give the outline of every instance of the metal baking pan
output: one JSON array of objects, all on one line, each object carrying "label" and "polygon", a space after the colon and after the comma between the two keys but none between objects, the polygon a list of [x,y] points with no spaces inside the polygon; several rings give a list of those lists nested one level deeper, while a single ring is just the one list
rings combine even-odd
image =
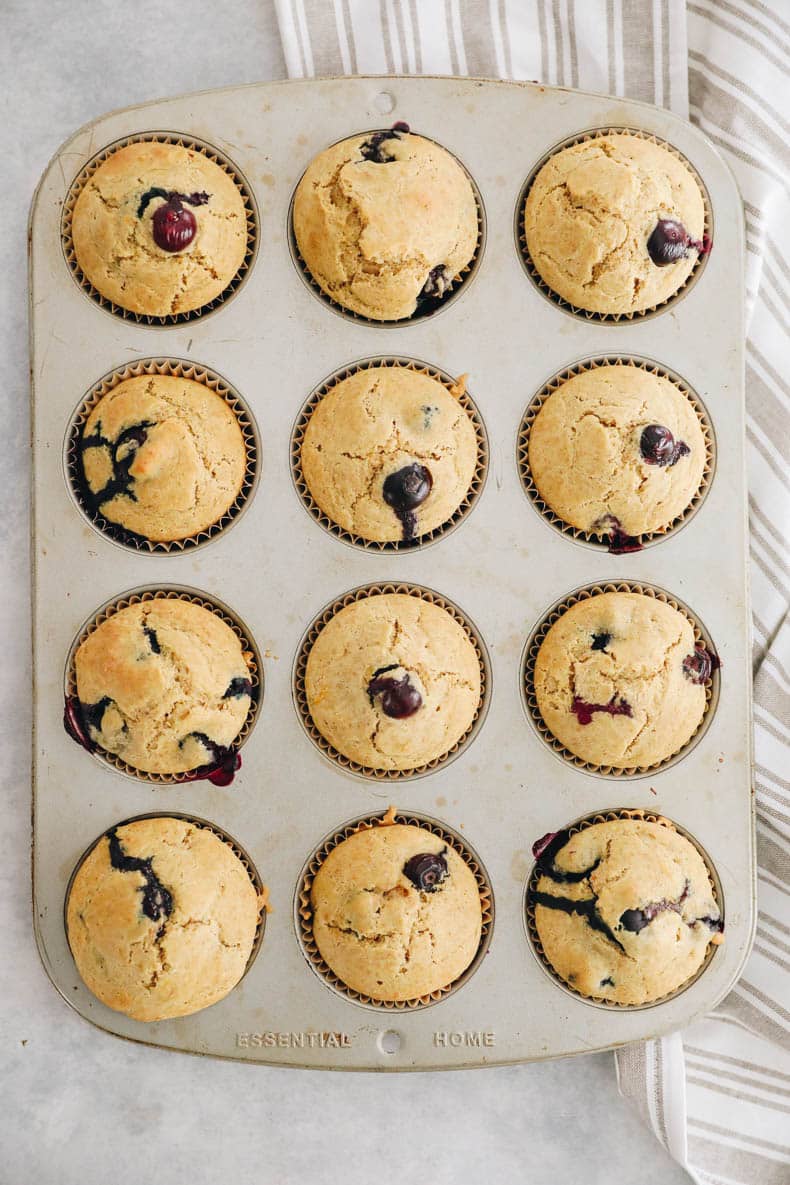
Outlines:
[{"label": "metal baking pan", "polygon": [[[732,986],[748,953],[754,924],[755,877],[751,775],[750,668],[743,370],[743,241],[741,204],[732,175],[705,136],[675,116],[646,105],[535,85],[466,79],[372,77],[253,85],[187,96],[110,114],[80,130],[59,150],[37,189],[30,222],[34,486],[34,918],[40,954],[51,981],[74,1009],[105,1031],[156,1046],[268,1064],[367,1070],[439,1069],[520,1062],[608,1048],[675,1030],[713,1007]],[[150,811],[182,813],[209,821],[241,843],[269,888],[273,905],[260,952],[240,985],[222,1002],[187,1019],[144,1025],[104,1008],[81,984],[62,927],[64,896],[74,864],[96,836],[118,821]],[[263,655],[266,692],[235,783],[224,790],[203,782],[158,786],[131,778],[79,749],[62,730],[64,667],[76,633],[104,602],[143,586],[186,588],[230,607]],[[699,841],[717,870],[726,913],[726,940],[694,983],[667,1002],[635,1010],[594,1007],[564,990],[546,974],[529,944],[523,906],[533,839],[590,813],[637,807],[669,817]],[[429,1007],[403,1011],[370,1008],[333,990],[314,973],[299,943],[294,907],[302,869],[326,836],[393,803],[400,812],[433,819],[470,843],[490,880],[496,907],[490,946],[465,984]],[[302,636],[329,600],[367,583],[408,583],[434,589],[475,622],[491,659],[491,693],[487,719],[455,760],[412,780],[364,780],[329,760],[306,735],[293,702],[293,664]],[[301,173],[316,152],[346,135],[403,120],[455,153],[479,186],[487,230],[479,265],[448,307],[427,318],[387,327],[338,316],[306,285],[289,248],[289,203]],[[528,722],[522,700],[522,655],[528,637],[553,604],[581,586],[622,581],[656,586],[691,608],[713,639],[723,662],[717,705],[703,737],[679,760],[646,777],[608,777],[562,760]],[[553,375],[585,358],[616,355],[651,360],[682,378],[704,404],[715,432],[715,472],[704,502],[683,529],[633,555],[616,556],[557,532],[526,497],[516,464],[519,431],[528,404]],[[463,373],[489,439],[488,478],[469,516],[426,549],[360,549],[326,531],[300,500],[289,462],[292,431],[308,395],[333,373],[370,356],[412,358],[455,377]],[[74,411],[103,375],[144,358],[186,359],[209,368],[239,392],[255,418],[260,437],[260,481],[240,521],[202,547],[163,555],[129,551],[96,532],[71,498],[63,458]],[[668,141],[691,161],[708,192],[716,242],[698,280],[656,316],[608,323],[579,317],[545,298],[527,274],[518,247],[516,204],[533,167],[555,144],[601,126],[634,128]],[[160,327],[121,318],[89,299],[70,271],[61,235],[61,213],[72,182],[95,153],[122,137],[163,130],[204,141],[233,161],[251,188],[259,219],[259,250],[237,292],[203,317]]]}]

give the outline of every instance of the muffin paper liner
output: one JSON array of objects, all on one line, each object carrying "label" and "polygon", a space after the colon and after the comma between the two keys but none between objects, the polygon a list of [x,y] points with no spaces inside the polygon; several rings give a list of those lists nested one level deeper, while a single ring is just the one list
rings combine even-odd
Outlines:
[{"label": "muffin paper liner", "polygon": [[[296,490],[309,513],[325,530],[347,544],[371,552],[399,552],[424,548],[453,531],[472,510],[484,488],[488,470],[489,448],[485,425],[477,408],[461,380],[455,380],[445,372],[417,360],[401,356],[386,355],[364,359],[334,372],[313,391],[303,406],[294,425],[291,438],[291,471]],[[301,452],[306,430],[312,415],[322,399],[341,382],[360,371],[384,366],[409,370],[436,380],[457,399],[472,421],[477,440],[477,460],[470,486],[462,502],[448,520],[434,529],[408,540],[372,541],[342,528],[327,515],[313,498],[302,471]]]},{"label": "muffin paper liner", "polygon": [[531,429],[542,407],[553,393],[574,376],[605,366],[635,367],[669,381],[688,398],[697,416],[705,443],[706,457],[700,485],[686,509],[663,527],[634,537],[640,549],[657,542],[675,532],[691,520],[701,506],[706,496],[715,472],[715,435],[709,415],[696,393],[679,376],[646,358],[624,354],[598,356],[574,364],[553,375],[529,403],[520,426],[517,441],[517,463],[520,479],[528,498],[540,515],[556,530],[565,537],[598,549],[609,550],[610,540],[608,533],[597,534],[576,528],[561,519],[541,497],[533,477],[529,463],[529,444]]},{"label": "muffin paper liner", "polygon": [[[348,774],[380,782],[405,781],[427,775],[451,762],[471,743],[482,725],[488,709],[491,685],[490,663],[482,638],[474,625],[455,604],[436,592],[423,586],[410,583],[373,583],[355,588],[329,604],[314,620],[302,638],[295,659],[292,678],[294,702],[302,725],[309,738],[324,755]],[[379,594],[403,594],[425,600],[446,610],[464,630],[475,649],[480,666],[481,684],[480,702],[469,728],[447,752],[422,765],[404,769],[378,769],[360,764],[341,754],[322,734],[314,722],[309,708],[305,686],[305,672],[310,651],[319,634],[337,612],[351,604]]]},{"label": "muffin paper liner", "polygon": [[[259,219],[252,188],[232,161],[212,145],[194,137],[170,132],[148,132],[121,138],[108,145],[88,161],[72,183],[64,201],[61,224],[61,241],[66,262],[77,284],[96,304],[118,317],[144,325],[169,327],[188,323],[204,317],[228,301],[238,290],[246,279],[258,251],[259,239]],[[77,260],[72,234],[72,215],[77,199],[98,168],[116,151],[131,144],[142,142],[153,142],[181,147],[201,152],[231,176],[243,197],[247,223],[247,244],[245,256],[239,269],[223,291],[211,301],[194,310],[162,316],[140,314],[124,308],[102,295],[85,276]]]},{"label": "muffin paper liner", "polygon": [[64,899],[64,927],[67,943],[70,947],[67,919],[68,903],[74,881],[84,862],[100,842],[110,831],[144,819],[161,818],[173,818],[183,820],[202,830],[211,832],[228,845],[244,866],[255,889],[260,902],[259,917],[251,950],[243,975],[232,991],[247,974],[258,955],[263,940],[268,909],[268,890],[250,856],[235,838],[214,823],[189,814],[176,811],[153,811],[130,817],[115,824],[93,840],[77,861],[68,882]]},{"label": "muffin paper liner", "polygon": [[[122,547],[143,554],[176,554],[201,547],[212,540],[236,522],[252,499],[259,479],[261,446],[257,426],[249,408],[236,389],[212,369],[188,361],[166,357],[154,357],[112,370],[94,385],[80,403],[69,423],[64,446],[64,469],[69,489],[82,514],[97,531]],[[196,534],[174,541],[155,541],[134,533],[91,510],[85,495],[85,482],[79,445],[85,424],[99,402],[122,382],[141,375],[157,375],[172,376],[197,381],[221,397],[234,415],[243,435],[246,458],[244,478],[237,497],[220,519]]]},{"label": "muffin paper liner", "polygon": [[[463,837],[443,823],[423,814],[395,812],[392,807],[386,812],[382,811],[354,819],[324,839],[306,863],[299,878],[294,901],[294,917],[296,933],[303,953],[311,967],[327,987],[357,1004],[379,1011],[401,1012],[425,1008],[456,992],[470,979],[484,958],[491,940],[494,921],[494,896],[488,876],[479,858]],[[422,996],[402,1001],[383,1001],[374,999],[347,986],[329,967],[320,954],[313,935],[313,912],[310,900],[313,881],[321,865],[331,851],[352,835],[389,822],[417,826],[429,831],[455,850],[465,860],[475,877],[478,885],[482,910],[481,937],[477,952],[469,965],[456,980],[444,987]]]},{"label": "muffin paper liner", "polygon": [[637,778],[663,770],[685,757],[703,736],[713,717],[718,700],[720,684],[720,670],[715,670],[705,685],[706,700],[704,713],[698,727],[686,743],[677,751],[661,761],[647,766],[616,767],[588,762],[575,755],[555,737],[543,719],[538,705],[534,684],[535,663],[542,643],[551,627],[572,606],[602,593],[617,592],[642,594],[659,600],[681,613],[693,627],[695,642],[717,654],[716,648],[705,627],[686,605],[662,589],[645,583],[625,581],[597,583],[582,587],[555,604],[530,633],[523,652],[521,664],[522,697],[527,717],[540,739],[565,761],[583,771],[609,778],[624,779]]},{"label": "muffin paper liner", "polygon": [[[486,237],[486,216],[481,194],[472,175],[456,155],[442,145],[421,133],[413,133],[436,144],[451,156],[462,169],[471,185],[477,209],[478,235],[473,257],[452,279],[443,296],[439,298],[426,298],[410,316],[394,320],[379,320],[357,313],[338,302],[326,292],[313,277],[299,250],[293,224],[293,212],[295,196],[301,177],[294,190],[289,207],[288,220],[288,241],[293,262],[309,290],[337,314],[352,321],[381,328],[396,326],[412,325],[431,317],[455,301],[471,280],[476,272],[483,254]],[[378,128],[351,134],[334,143],[360,135],[370,136],[389,129]]]},{"label": "muffin paper liner", "polygon": [[626,133],[659,145],[684,163],[697,182],[704,202],[704,234],[712,239],[713,217],[710,199],[704,181],[689,160],[670,143],[638,128],[608,126],[589,130],[562,141],[555,145],[536,163],[519,193],[515,213],[515,237],[520,259],[527,274],[544,297],[568,313],[587,320],[607,324],[644,319],[657,315],[682,298],[698,280],[707,260],[707,254],[698,256],[686,281],[667,299],[645,309],[618,313],[599,313],[575,306],[557,293],[545,282],[532,260],[528,249],[524,222],[526,201],[532,186],[543,165],[560,151],[603,136]]},{"label": "muffin paper liner", "polygon": [[[526,930],[529,943],[538,962],[551,979],[565,991],[587,1004],[615,1011],[638,1011],[664,1004],[688,989],[704,972],[719,947],[715,942],[709,942],[702,964],[691,976],[670,993],[641,1004],[624,1004],[599,996],[589,996],[576,989],[559,975],[544,952],[537,928],[532,898],[540,878],[536,862],[533,866],[526,885],[524,905]],[[569,836],[596,824],[616,820],[642,820],[657,824],[682,835],[692,843],[702,857],[709,875],[712,894],[724,920],[723,895],[717,874],[710,858],[694,836],[671,820],[657,813],[646,810],[621,808],[601,811],[581,818],[560,831],[567,831]]]},{"label": "muffin paper liner", "polygon": [[[216,615],[235,632],[247,657],[247,664],[252,685],[252,694],[246,719],[230,748],[237,753],[248,738],[257,720],[264,694],[263,667],[258,649],[248,628],[225,606],[203,593],[179,586],[165,585],[133,590],[108,602],[99,609],[81,629],[73,642],[66,661],[64,693],[67,701],[77,695],[77,686],[75,660],[77,649],[101,624],[119,611],[132,605],[157,600],[183,600],[200,606]],[[94,743],[91,755],[120,773],[142,782],[154,785],[175,785],[193,781],[192,771],[170,774],[142,771]]]}]

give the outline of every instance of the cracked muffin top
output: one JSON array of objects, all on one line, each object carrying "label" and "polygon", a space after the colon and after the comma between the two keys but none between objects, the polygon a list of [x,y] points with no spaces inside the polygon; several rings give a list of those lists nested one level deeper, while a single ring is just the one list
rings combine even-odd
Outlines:
[{"label": "cracked muffin top", "polygon": [[309,419],[301,449],[302,471],[312,496],[320,509],[342,528],[371,541],[408,540],[428,533],[449,520],[468,494],[477,463],[477,440],[474,424],[460,402],[437,380],[409,369],[381,366],[360,370],[338,383],[321,399]]},{"label": "cracked muffin top", "polygon": [[671,381],[632,364],[596,366],[571,377],[548,396],[532,425],[529,438],[529,465],[541,499],[565,522],[587,533],[604,533],[613,520],[621,531],[632,537],[664,528],[687,509],[700,487],[706,460],[706,447],[698,415],[686,394]]},{"label": "cracked muffin top", "polygon": [[138,1021],[155,1021],[191,1014],[219,1001],[229,993],[243,975],[251,953],[263,904],[245,867],[229,845],[213,833],[181,819],[162,817],[140,820],[115,828],[102,837],[81,865],[72,883],[67,904],[67,930],[70,949],[84,983],[103,1004]]},{"label": "cracked muffin top", "polygon": [[693,626],[682,612],[650,595],[626,592],[605,592],[580,601],[567,609],[546,633],[535,662],[534,687],[540,713],[551,732],[570,751],[585,762],[617,768],[650,767],[672,757],[693,736],[706,713],[706,685],[718,663],[716,656],[696,644]]},{"label": "cracked muffin top", "polygon": [[347,987],[382,1002],[412,1000],[451,985],[471,963],[481,942],[482,912],[479,888],[471,868],[455,850],[426,828],[396,823],[358,831],[336,846],[323,861],[312,884],[313,934],[323,960]]},{"label": "cracked muffin top", "polygon": [[301,256],[315,281],[333,300],[356,313],[375,320],[390,321],[412,316],[421,300],[438,301],[475,254],[478,232],[477,204],[468,176],[452,155],[433,142],[408,132],[406,125],[395,125],[393,130],[349,138],[325,150],[312,161],[298,185],[294,199],[293,228]]},{"label": "cracked muffin top", "polygon": [[78,647],[74,660],[81,723],[89,740],[140,771],[161,774],[177,774],[222,762],[245,723],[255,689],[240,639],[230,626],[209,609],[183,599],[155,599],[124,607],[97,626]]},{"label": "cracked muffin top", "polygon": [[571,835],[563,831],[535,844],[539,879],[530,899],[534,907],[536,928],[546,957],[561,978],[584,995],[606,999],[613,1003],[636,1005],[656,1000],[676,990],[700,968],[710,943],[721,943],[723,926],[706,864],[694,844],[669,826],[640,819],[621,819],[594,824]]},{"label": "cracked muffin top", "polygon": [[72,215],[72,234],[76,258],[83,273],[102,296],[129,312],[159,317],[188,312],[210,303],[224,291],[241,266],[247,250],[247,216],[242,194],[231,175],[199,150],[170,144],[138,141],[116,150],[99,166],[78,196]]},{"label": "cracked muffin top", "polygon": [[481,694],[480,662],[474,646],[463,627],[445,609],[419,597],[404,594],[374,593],[341,609],[326,624],[311,647],[306,665],[305,689],[312,720],[325,739],[351,761],[379,770],[415,768],[445,755],[469,730],[479,706]]},{"label": "cracked muffin top", "polygon": [[528,250],[535,267],[546,284],[561,297],[578,308],[602,314],[624,314],[648,309],[670,298],[688,279],[699,254],[709,250],[710,243],[703,239],[705,210],[701,190],[692,172],[680,158],[661,145],[628,133],[616,133],[595,137],[556,152],[540,169],[527,197],[524,222]]},{"label": "cracked muffin top", "polygon": [[246,466],[246,446],[238,420],[224,399],[205,384],[189,378],[153,374],[133,377],[121,382],[98,402],[85,424],[79,445],[83,480],[81,493],[89,509],[134,535],[154,541],[176,541],[199,534],[223,517],[236,499],[244,481]]}]

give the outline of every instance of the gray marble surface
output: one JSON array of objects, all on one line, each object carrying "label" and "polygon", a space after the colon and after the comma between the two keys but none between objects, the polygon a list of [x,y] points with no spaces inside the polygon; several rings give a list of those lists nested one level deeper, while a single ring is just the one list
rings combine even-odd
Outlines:
[{"label": "gray marble surface", "polygon": [[35,183],[56,148],[76,127],[109,109],[191,90],[284,76],[284,64],[271,0],[194,0],[181,6],[150,0],[125,5],[109,0],[1,0],[0,5],[3,171],[0,223],[0,361],[3,445],[0,460],[3,494],[0,676],[3,814],[0,841],[0,1183],[48,1185],[125,1185],[142,1181],[282,1185],[311,1180],[346,1185],[430,1180],[431,1184],[552,1181],[568,1185],[678,1185],[687,1180],[616,1094],[613,1059],[607,1055],[507,1069],[436,1075],[326,1075],[217,1062],[130,1045],[92,1028],[70,1011],[50,986],[39,964],[31,928],[29,865],[29,731],[28,408],[25,232],[28,207]]}]

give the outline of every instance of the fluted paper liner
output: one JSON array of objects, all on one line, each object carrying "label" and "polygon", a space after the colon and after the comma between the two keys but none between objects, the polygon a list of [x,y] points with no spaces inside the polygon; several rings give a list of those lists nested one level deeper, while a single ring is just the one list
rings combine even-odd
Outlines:
[{"label": "fluted paper liner", "polygon": [[[97,531],[119,545],[142,554],[176,554],[195,549],[211,541],[237,521],[252,499],[259,479],[261,446],[258,431],[251,411],[237,390],[213,369],[184,360],[164,357],[142,359],[130,365],[112,370],[97,382],[80,403],[68,426],[64,448],[64,467],[70,491],[82,513]],[[99,402],[122,382],[141,375],[165,375],[197,381],[221,397],[235,417],[243,435],[246,463],[242,485],[234,501],[217,521],[201,531],[179,540],[169,541],[151,540],[130,531],[91,509],[85,497],[85,488],[81,462],[80,444],[85,424]]]},{"label": "fluted paper liner", "polygon": [[[169,327],[188,323],[200,319],[225,303],[236,293],[248,275],[258,250],[259,228],[257,208],[251,187],[232,161],[212,145],[194,137],[170,132],[147,132],[121,138],[108,145],[89,160],[71,184],[64,203],[61,224],[62,247],[67,264],[77,284],[98,305],[118,317],[144,325]],[[78,197],[98,169],[114,152],[131,144],[141,142],[153,142],[181,147],[201,152],[220,167],[233,179],[244,201],[247,225],[247,246],[243,261],[235,275],[221,293],[211,301],[194,310],[162,316],[138,313],[125,309],[100,293],[84,274],[77,260],[72,234],[72,215]]]},{"label": "fluted paper liner", "polygon": [[711,638],[700,621],[685,604],[658,587],[642,583],[623,581],[597,583],[578,589],[553,606],[528,637],[522,657],[522,697],[528,718],[538,735],[559,757],[583,771],[612,778],[625,779],[639,777],[662,770],[674,764],[688,754],[705,733],[712,719],[718,699],[720,682],[720,670],[715,670],[705,685],[705,709],[699,725],[687,742],[678,750],[661,761],[648,766],[616,767],[588,762],[575,755],[556,738],[544,721],[538,705],[534,684],[534,670],[538,652],[550,628],[566,611],[579,602],[607,592],[634,593],[654,597],[681,613],[693,627],[695,643],[706,646],[713,654],[717,653]]},{"label": "fluted paper liner", "polygon": [[[666,1003],[688,989],[703,974],[718,948],[716,943],[709,942],[704,960],[698,969],[686,980],[670,993],[642,1004],[624,1004],[599,996],[589,996],[576,989],[559,975],[545,954],[537,929],[534,906],[532,901],[540,876],[536,860],[528,879],[525,894],[525,916],[527,935],[531,948],[541,966],[555,983],[578,999],[595,1006],[617,1011],[635,1011],[654,1007]],[[560,832],[567,831],[569,836],[596,824],[623,819],[642,820],[663,826],[682,835],[692,843],[702,858],[709,875],[712,894],[724,920],[723,895],[717,874],[709,857],[694,836],[668,818],[649,810],[623,808],[601,811],[584,817],[564,828],[559,828]]]},{"label": "fluted paper liner", "polygon": [[[66,663],[65,680],[65,695],[67,699],[77,696],[75,655],[82,642],[94,632],[96,628],[119,611],[132,605],[161,599],[172,600],[184,600],[197,605],[213,613],[232,629],[239,639],[246,655],[252,690],[247,717],[241,729],[232,743],[232,748],[238,752],[247,740],[257,719],[264,693],[263,667],[258,649],[248,628],[226,608],[199,591],[171,586],[162,586],[132,591],[108,602],[97,611],[82,628],[72,644]],[[121,773],[140,781],[156,785],[176,785],[191,781],[191,772],[162,774],[140,770],[126,763],[118,756],[102,748],[94,742],[92,755]]]},{"label": "fluted paper liner", "polygon": [[698,255],[691,272],[684,283],[667,299],[645,309],[616,313],[602,313],[584,309],[574,305],[555,292],[543,279],[532,260],[528,249],[524,222],[527,197],[538,174],[547,161],[558,153],[579,143],[614,134],[628,134],[658,145],[672,154],[686,166],[698,183],[704,206],[704,234],[712,238],[713,217],[710,199],[704,182],[690,161],[670,143],[638,128],[609,126],[585,131],[558,143],[539,160],[530,173],[519,194],[515,214],[515,237],[520,258],[526,272],[543,296],[568,313],[587,320],[608,324],[646,319],[662,312],[682,298],[698,280],[707,260],[707,255]]},{"label": "fluted paper liner", "polygon": [[562,535],[581,543],[608,550],[611,541],[606,531],[599,534],[574,527],[559,517],[543,499],[535,483],[529,463],[529,443],[532,427],[540,411],[551,395],[573,377],[598,368],[612,366],[635,367],[671,382],[690,402],[697,416],[705,443],[706,457],[700,485],[689,504],[683,512],[661,527],[634,537],[643,548],[674,533],[691,520],[703,503],[712,481],[715,468],[715,439],[712,423],[704,406],[696,393],[679,376],[647,359],[626,354],[600,356],[579,362],[556,373],[530,401],[520,425],[517,444],[517,463],[520,478],[527,497],[545,520]]},{"label": "fluted paper liner", "polygon": [[[335,371],[312,392],[299,413],[291,437],[291,471],[296,490],[312,517],[327,531],[344,542],[370,552],[394,552],[421,549],[453,531],[471,511],[483,490],[488,470],[489,448],[485,426],[477,407],[460,380],[455,380],[447,373],[420,361],[402,356],[387,355],[368,358]],[[309,421],[319,403],[341,382],[360,371],[384,366],[409,370],[436,380],[456,398],[473,423],[477,445],[477,460],[470,486],[462,502],[446,522],[409,540],[381,541],[369,540],[343,528],[328,516],[313,498],[303,473],[301,458],[301,450]]]},{"label": "fluted paper liner", "polygon": [[[455,604],[431,589],[411,583],[374,583],[355,588],[329,604],[312,623],[304,635],[297,651],[293,672],[293,695],[299,717],[309,738],[324,755],[347,773],[381,782],[401,781],[425,776],[453,760],[471,743],[485,719],[490,695],[491,680],[489,659],[482,639],[475,626]],[[362,765],[341,754],[321,733],[311,716],[305,688],[305,673],[310,650],[321,631],[338,612],[350,604],[379,594],[403,594],[423,599],[444,609],[461,625],[475,649],[480,666],[481,690],[479,705],[468,729],[448,751],[429,762],[412,768],[384,770]]]},{"label": "fluted paper liner", "polygon": [[[386,812],[380,812],[352,820],[326,838],[314,852],[305,865],[298,881],[294,904],[295,925],[302,952],[313,970],[328,987],[356,1003],[380,1011],[412,1011],[430,1006],[458,990],[470,979],[484,958],[491,940],[494,920],[494,899],[490,881],[480,859],[464,838],[445,824],[427,816],[410,812],[400,813],[391,808]],[[455,981],[428,994],[403,1001],[386,1001],[376,1000],[347,986],[329,967],[320,954],[313,935],[313,912],[310,900],[313,881],[321,865],[331,851],[356,832],[390,823],[396,823],[420,827],[437,836],[464,859],[474,875],[479,889],[482,914],[481,937],[477,952],[469,965]]]}]

